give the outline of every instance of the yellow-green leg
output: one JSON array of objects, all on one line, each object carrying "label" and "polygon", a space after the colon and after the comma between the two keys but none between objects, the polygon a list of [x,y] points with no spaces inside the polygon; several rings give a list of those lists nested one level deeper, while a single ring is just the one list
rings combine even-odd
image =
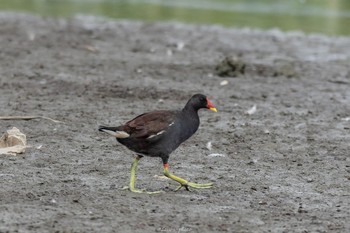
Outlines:
[{"label": "yellow-green leg", "polygon": [[163,163],[164,171],[164,175],[169,178],[179,183],[180,185],[179,187],[174,190],[177,191],[183,187],[185,187],[187,191],[191,191],[189,189],[189,187],[194,188],[200,189],[201,188],[211,188],[213,185],[213,183],[200,184],[189,182],[188,181],[174,175],[169,172],[168,168],[168,164],[166,162],[164,165]]},{"label": "yellow-green leg", "polygon": [[140,189],[135,189],[135,181],[136,173],[138,162],[141,158],[140,156],[136,156],[133,161],[132,164],[130,172],[130,180],[129,187],[125,187],[122,189],[128,189],[132,192],[137,193],[141,193],[154,194],[161,193],[164,191],[158,191],[150,192]]}]

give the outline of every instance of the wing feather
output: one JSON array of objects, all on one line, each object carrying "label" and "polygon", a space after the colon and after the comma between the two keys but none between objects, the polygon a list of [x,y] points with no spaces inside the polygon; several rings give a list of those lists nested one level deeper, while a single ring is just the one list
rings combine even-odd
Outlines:
[{"label": "wing feather", "polygon": [[166,130],[170,124],[174,122],[177,112],[173,111],[152,111],[154,112],[145,113],[136,117],[128,122],[123,126],[123,130],[129,134],[130,134],[130,137],[137,138],[145,138],[152,137],[152,135],[156,135],[161,132]]}]

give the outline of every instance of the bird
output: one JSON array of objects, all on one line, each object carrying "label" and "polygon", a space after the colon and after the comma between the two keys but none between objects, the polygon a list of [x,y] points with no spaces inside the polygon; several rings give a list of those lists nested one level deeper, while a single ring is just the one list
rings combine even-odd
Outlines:
[{"label": "bird", "polygon": [[183,109],[179,110],[157,110],[141,114],[122,125],[114,127],[106,126],[99,126],[98,130],[109,134],[116,138],[118,142],[125,146],[136,154],[132,163],[130,171],[130,177],[129,186],[123,188],[135,193],[146,193],[151,194],[163,192],[164,191],[154,191],[152,192],[135,188],[135,179],[138,162],[143,156],[157,157],[161,158],[163,165],[163,174],[170,179],[175,181],[181,185],[174,190],[177,191],[183,187],[189,192],[189,187],[196,189],[205,188],[211,188],[213,183],[198,184],[188,181],[169,172],[169,166],[168,162],[170,154],[184,142],[192,136],[198,130],[200,123],[198,112],[201,109],[208,109],[216,113],[217,111],[212,102],[204,94],[195,94],[187,102]]}]

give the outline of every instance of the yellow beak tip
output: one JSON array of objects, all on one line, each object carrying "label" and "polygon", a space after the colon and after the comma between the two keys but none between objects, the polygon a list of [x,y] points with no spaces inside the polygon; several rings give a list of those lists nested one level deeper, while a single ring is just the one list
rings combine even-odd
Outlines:
[{"label": "yellow beak tip", "polygon": [[210,108],[211,111],[216,112],[217,112],[217,109],[215,108]]}]

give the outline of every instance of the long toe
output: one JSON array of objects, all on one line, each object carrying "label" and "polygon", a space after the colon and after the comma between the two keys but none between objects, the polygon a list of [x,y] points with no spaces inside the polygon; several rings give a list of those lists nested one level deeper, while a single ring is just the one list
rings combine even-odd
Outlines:
[{"label": "long toe", "polygon": [[197,189],[213,188],[211,187],[213,187],[213,183],[198,184],[196,183],[188,182],[185,184],[179,184],[181,185],[174,190],[174,191],[178,191],[179,190],[183,187],[188,191],[192,191],[189,188],[189,187]]},{"label": "long toe", "polygon": [[136,189],[136,190],[131,191],[137,193],[152,194],[158,194],[163,193],[165,192],[161,190],[157,191],[148,191]]},{"label": "long toe", "polygon": [[198,184],[196,183],[189,182],[188,185],[190,187],[199,189],[204,188],[212,188],[213,184],[213,183]]},{"label": "long toe", "polygon": [[155,194],[166,193],[164,191],[160,190],[158,191],[146,191],[143,193],[150,194]]},{"label": "long toe", "polygon": [[150,194],[156,194],[163,193],[165,192],[161,190],[157,191],[148,191],[141,189],[131,189],[128,187],[123,187],[123,190],[128,190],[135,193],[139,193]]}]

